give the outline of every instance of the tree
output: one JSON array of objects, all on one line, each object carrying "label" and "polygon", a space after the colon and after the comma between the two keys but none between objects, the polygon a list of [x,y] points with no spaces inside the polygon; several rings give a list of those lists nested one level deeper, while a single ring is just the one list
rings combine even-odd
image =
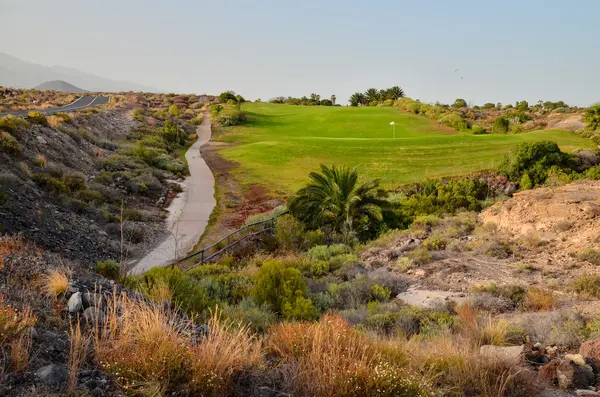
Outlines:
[{"label": "tree", "polygon": [[332,101],[331,101],[327,99],[324,99],[320,101],[320,105],[323,106],[333,106],[333,105]]},{"label": "tree", "polygon": [[225,92],[224,92],[219,95],[220,101],[220,102],[225,103],[227,103],[228,100],[232,100],[237,101],[237,99],[234,91],[227,91]]},{"label": "tree", "polygon": [[311,93],[310,100],[313,101],[315,105],[319,105],[320,103],[320,95],[313,93]]},{"label": "tree", "polygon": [[368,229],[370,222],[382,221],[382,207],[387,207],[388,203],[384,200],[378,199],[375,194],[379,183],[376,179],[362,184],[358,183],[358,173],[356,169],[341,167],[321,165],[321,172],[313,172],[309,174],[310,182],[303,188],[298,191],[288,204],[291,213],[312,228],[324,226],[330,227],[333,231],[342,233],[348,240],[360,229]]},{"label": "tree", "polygon": [[483,109],[494,109],[495,107],[496,106],[492,103],[486,103],[483,105]]},{"label": "tree", "polygon": [[241,104],[247,101],[240,95],[236,95],[236,108],[239,110],[241,110]]},{"label": "tree", "polygon": [[508,120],[504,117],[503,118],[502,116],[497,118],[494,122],[492,130],[494,134],[505,134],[508,132],[510,124]]},{"label": "tree", "polygon": [[371,88],[367,90],[366,90],[364,95],[365,95],[367,99],[367,103],[373,102],[374,101],[378,101],[381,99],[381,95],[380,91],[375,88]]},{"label": "tree", "polygon": [[452,107],[456,108],[460,108],[467,107],[467,103],[464,99],[460,98],[456,99],[452,106]]},{"label": "tree", "polygon": [[583,116],[583,120],[588,123],[587,128],[594,131],[600,127],[600,103],[588,108],[584,112]]},{"label": "tree", "polygon": [[523,100],[525,101],[517,101],[515,106],[517,110],[522,111],[526,111],[529,109],[529,105],[527,101]]},{"label": "tree", "polygon": [[352,95],[349,100],[351,106],[361,106],[367,103],[368,103],[366,97],[363,93],[357,92]]},{"label": "tree", "polygon": [[336,95],[331,95],[330,100],[333,106],[335,106],[336,102]]},{"label": "tree", "polygon": [[386,94],[384,99],[388,99],[395,100],[405,97],[404,91],[398,86],[394,86],[386,90]]}]

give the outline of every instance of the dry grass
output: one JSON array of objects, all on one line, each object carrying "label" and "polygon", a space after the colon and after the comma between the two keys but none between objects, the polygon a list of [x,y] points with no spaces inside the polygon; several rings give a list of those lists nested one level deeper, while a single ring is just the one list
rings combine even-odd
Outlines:
[{"label": "dry grass", "polygon": [[476,348],[478,348],[483,345],[505,345],[507,342],[507,335],[509,324],[502,320],[493,319],[492,316],[480,317],[476,309],[471,304],[465,304],[460,306],[455,309],[460,320],[460,331],[463,336],[467,340]]},{"label": "dry grass", "polygon": [[234,327],[232,323],[222,323],[216,311],[209,322],[211,333],[198,344],[191,348],[192,357],[192,380],[193,388],[198,394],[219,395],[227,392],[235,375],[263,365],[262,344],[250,331],[248,327]]},{"label": "dry grass", "polygon": [[390,350],[390,345],[380,345],[349,326],[340,316],[326,315],[317,323],[299,323],[279,324],[270,331],[267,341],[267,351],[278,361],[278,365],[284,373],[284,390],[295,396],[355,396],[370,395],[393,396],[415,396],[428,395],[427,380],[423,377],[416,377],[414,373],[403,367],[404,360],[398,360],[402,355],[394,354],[394,349]]},{"label": "dry grass", "polygon": [[55,299],[59,296],[63,294],[67,291],[69,284],[69,278],[71,273],[71,269],[61,270],[54,269],[50,271],[46,277],[44,287],[44,291],[46,295],[50,298]]},{"label": "dry grass", "polygon": [[80,325],[76,324],[77,325],[71,325],[70,332],[70,345],[68,361],[69,376],[68,381],[68,389],[70,393],[74,393],[76,389],[79,371],[86,359],[90,342],[90,338],[82,333]]},{"label": "dry grass", "polygon": [[6,345],[10,346],[10,368],[14,371],[24,371],[29,363],[29,359],[31,346],[31,339],[29,329],[36,324],[37,318],[29,308],[19,311],[8,305],[0,296],[0,346]]},{"label": "dry grass", "polygon": [[39,153],[38,153],[34,162],[36,165],[42,168],[46,168],[48,163],[46,158],[43,154]]},{"label": "dry grass", "polygon": [[[115,375],[118,381],[123,387],[144,395],[150,395],[158,390],[167,390],[171,384],[184,381],[189,375],[190,358],[188,341],[186,335],[189,335],[189,324],[178,318],[173,312],[141,302],[133,302],[124,295],[109,302],[106,312],[103,325],[96,328],[94,339],[94,350],[97,361],[104,370]],[[118,317],[119,305],[123,315]]]},{"label": "dry grass", "polygon": [[60,117],[55,116],[53,115],[49,115],[51,116],[46,116],[48,123],[52,128],[57,128],[63,121],[64,120]]},{"label": "dry grass", "polygon": [[558,300],[554,293],[550,291],[539,288],[531,288],[528,289],[525,301],[525,306],[528,310],[535,311],[549,311],[557,306]]},{"label": "dry grass", "polygon": [[16,253],[22,252],[29,247],[28,243],[20,236],[0,236],[0,269],[4,268],[4,260],[6,256]]}]

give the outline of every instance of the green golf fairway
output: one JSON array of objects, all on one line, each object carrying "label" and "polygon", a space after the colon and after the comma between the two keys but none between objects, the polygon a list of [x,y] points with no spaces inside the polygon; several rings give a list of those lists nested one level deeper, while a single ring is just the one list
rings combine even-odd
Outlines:
[{"label": "green golf fairway", "polygon": [[[594,148],[593,142],[569,132],[556,130],[536,131],[513,135],[475,135],[446,128],[424,117],[404,113],[394,108],[372,107],[340,107],[300,106],[262,103],[248,103],[242,106],[248,117],[248,122],[242,126],[220,128],[215,140],[241,144],[220,150],[220,155],[241,165],[232,172],[241,185],[261,184],[284,195],[294,192],[306,182],[308,172],[318,169],[320,163],[357,166],[362,177],[379,178],[384,186],[393,187],[431,177],[462,175],[477,171],[494,168],[506,152],[518,143],[545,140],[555,141],[564,151],[571,151],[577,148]],[[395,122],[395,140],[393,134],[391,121]]]}]

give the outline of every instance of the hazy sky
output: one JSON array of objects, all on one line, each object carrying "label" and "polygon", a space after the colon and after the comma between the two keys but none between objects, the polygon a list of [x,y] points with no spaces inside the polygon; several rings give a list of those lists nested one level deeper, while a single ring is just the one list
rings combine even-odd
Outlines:
[{"label": "hazy sky", "polygon": [[326,98],[335,93],[342,104],[353,91],[401,85],[408,96],[426,101],[449,102],[460,96],[473,103],[551,100],[563,100],[570,104],[585,105],[600,101],[600,0],[536,0],[420,1],[256,0],[199,1],[184,0],[0,0],[0,51],[28,61],[48,65],[59,64],[102,76],[144,84],[168,91],[217,93],[231,89],[251,99],[267,99],[281,95],[303,96],[315,92]]}]

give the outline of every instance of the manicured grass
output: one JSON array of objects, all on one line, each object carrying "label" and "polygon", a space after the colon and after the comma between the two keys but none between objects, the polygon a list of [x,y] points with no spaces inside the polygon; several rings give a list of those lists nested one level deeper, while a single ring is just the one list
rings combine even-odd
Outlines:
[{"label": "manicured grass", "polygon": [[[562,150],[571,151],[577,148],[592,148],[594,143],[569,132],[554,130],[536,131],[514,135],[474,135],[455,131],[439,125],[424,117],[403,113],[394,108],[310,107],[260,103],[246,103],[242,109],[248,114],[248,122],[242,126],[221,128],[216,140],[243,144],[222,149],[220,153],[224,158],[238,162],[240,166],[234,172],[237,179],[244,185],[258,183],[282,194],[289,194],[303,185],[309,172],[317,169],[320,163],[357,166],[362,175],[372,178],[379,178],[385,187],[393,187],[431,177],[462,175],[481,170],[494,168],[505,153],[518,143],[528,141],[551,140],[557,142]],[[396,121],[396,139],[392,139],[391,121]]]}]

